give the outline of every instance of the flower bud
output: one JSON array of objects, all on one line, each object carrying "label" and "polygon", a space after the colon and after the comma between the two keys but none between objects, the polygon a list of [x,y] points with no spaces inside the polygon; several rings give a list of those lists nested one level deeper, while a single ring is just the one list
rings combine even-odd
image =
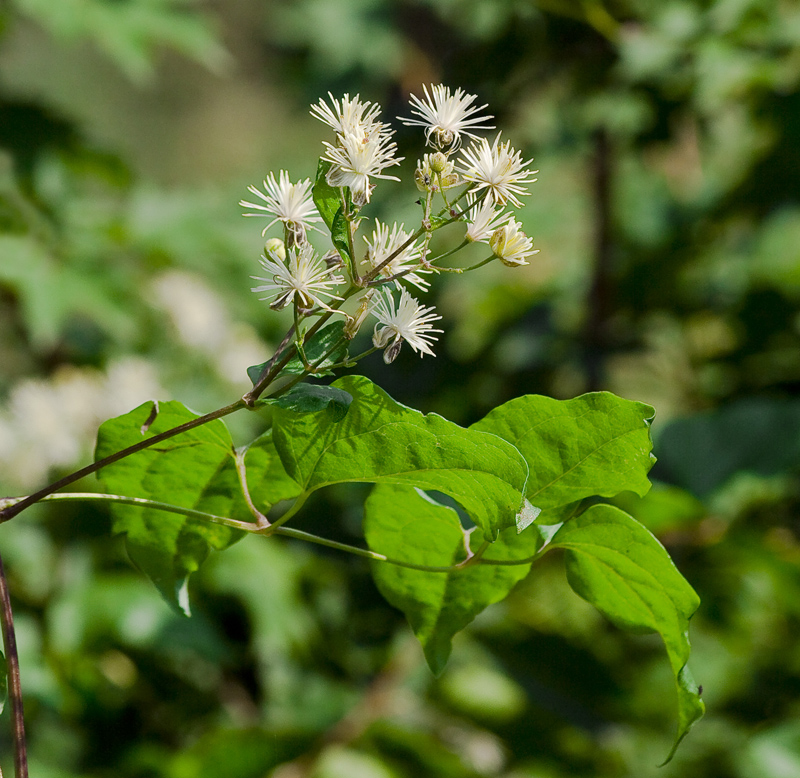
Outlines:
[{"label": "flower bud", "polygon": [[286,256],[286,248],[283,240],[276,238],[270,238],[265,243],[264,250],[266,254],[285,262]]},{"label": "flower bud", "polygon": [[451,174],[442,176],[442,185],[444,189],[447,189],[457,185],[460,183],[460,176],[456,173],[451,173]]},{"label": "flower bud", "polygon": [[371,289],[362,299],[359,307],[354,316],[349,317],[344,329],[344,334],[347,339],[352,340],[360,328],[367,316],[369,310],[370,302],[372,295]]},{"label": "flower bud", "polygon": [[448,168],[448,160],[446,155],[440,151],[439,151],[430,156],[430,164],[431,170],[435,173],[442,173]]},{"label": "flower bud", "polygon": [[504,249],[507,237],[507,233],[504,226],[501,226],[492,233],[489,240],[489,245],[496,257],[503,259],[503,250]]},{"label": "flower bud", "polygon": [[533,241],[520,229],[521,224],[512,219],[494,231],[489,240],[489,244],[494,254],[508,267],[516,267],[529,264],[525,259],[539,252],[533,249]]},{"label": "flower bud", "polygon": [[384,350],[383,357],[385,364],[391,364],[398,356],[402,347],[403,340],[399,338],[393,342]]}]

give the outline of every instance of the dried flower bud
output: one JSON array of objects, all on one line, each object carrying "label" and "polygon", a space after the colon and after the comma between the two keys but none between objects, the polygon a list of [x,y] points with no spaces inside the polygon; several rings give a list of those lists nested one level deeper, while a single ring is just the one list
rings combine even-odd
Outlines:
[{"label": "dried flower bud", "polygon": [[337,250],[333,249],[324,254],[322,258],[327,267],[332,271],[342,268],[344,264],[343,260],[340,254]]},{"label": "dried flower bud", "polygon": [[279,259],[281,261],[285,261],[286,257],[286,247],[283,240],[276,238],[270,238],[265,243],[264,250],[266,255]]},{"label": "dried flower bud", "polygon": [[288,222],[286,226],[287,248],[300,247],[304,245],[307,241],[306,230],[303,224],[293,222]]},{"label": "dried flower bud", "polygon": [[506,232],[502,226],[494,231],[490,237],[489,242],[490,247],[497,258],[502,256],[506,240]]},{"label": "dried flower bud", "polygon": [[383,357],[385,364],[391,364],[398,356],[402,347],[402,339],[399,338],[394,341],[384,350]]}]

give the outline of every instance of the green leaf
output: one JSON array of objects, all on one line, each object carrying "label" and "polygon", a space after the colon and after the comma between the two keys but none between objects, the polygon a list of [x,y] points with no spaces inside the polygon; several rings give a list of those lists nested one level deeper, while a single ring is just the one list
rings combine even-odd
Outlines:
[{"label": "green leaf", "polygon": [[[307,359],[312,365],[319,362],[318,371],[314,375],[321,376],[334,374],[326,368],[343,361],[347,359],[349,341],[345,340],[338,345],[343,340],[345,321],[336,321],[320,330],[304,347]],[[299,356],[294,356],[280,372],[279,376],[292,375],[301,375],[307,372]],[[247,368],[247,374],[255,387],[268,361],[261,364],[252,366]],[[326,357],[326,353],[335,347],[337,348]]]},{"label": "green leaf", "polygon": [[338,189],[331,186],[326,179],[332,163],[320,157],[318,164],[317,172],[312,192],[313,201],[329,230],[332,230],[336,214],[341,210],[341,197]]},{"label": "green leaf", "polygon": [[52,348],[72,317],[79,315],[92,320],[109,332],[119,335],[129,334],[134,330],[129,316],[116,301],[117,291],[110,286],[107,280],[73,270],[58,261],[41,242],[29,236],[3,235],[0,239],[0,288],[8,288],[18,297],[23,323],[28,336],[36,347]]},{"label": "green leaf", "polygon": [[266,398],[264,404],[273,404],[281,408],[302,414],[307,413],[316,413],[329,408],[334,421],[339,421],[345,416],[352,401],[352,395],[336,387],[307,384],[300,384],[284,394],[274,398]]},{"label": "green leaf", "polygon": [[644,527],[618,508],[607,505],[595,505],[580,516],[565,524],[553,537],[550,548],[564,548],[568,581],[575,592],[592,604],[620,628],[636,632],[658,632],[662,637],[676,681],[678,696],[678,724],[676,738],[666,761],[671,759],[677,747],[694,722],[703,715],[704,706],[686,665],[689,657],[688,622],[699,605],[699,598],[677,569],[663,546]]},{"label": "green leaf", "polygon": [[354,259],[350,254],[348,237],[349,233],[349,226],[342,210],[342,201],[339,189],[331,186],[326,179],[332,163],[320,157],[318,164],[317,174],[312,191],[313,200],[331,235],[332,242],[344,260],[352,267]]},{"label": "green leaf", "polygon": [[[228,430],[220,419],[167,440],[103,468],[98,474],[106,492],[167,502],[179,506],[245,521],[253,520],[242,490],[236,454]],[[213,550],[223,549],[240,538],[242,533],[228,527],[156,509],[114,504],[112,509],[113,532],[125,534],[127,547],[132,560],[151,578],[169,604],[188,615],[187,580]],[[129,413],[106,422],[99,428],[96,460],[198,417],[178,402],[155,403],[147,402]],[[268,478],[269,473],[275,474],[278,464],[271,438],[265,437],[254,443],[245,454],[257,465],[247,478],[252,495],[260,501],[257,507],[264,513],[269,509],[272,499],[284,499],[292,490],[285,472],[273,485]]]},{"label": "green leaf", "polygon": [[273,427],[274,441],[287,473],[308,492],[334,483],[351,482],[394,483],[441,491],[459,502],[488,539],[494,539],[499,531],[514,525],[519,515],[520,525],[528,525],[535,516],[523,499],[528,465],[513,446],[495,435],[480,431],[465,429],[435,414],[426,415],[399,404],[365,377],[345,376],[331,385],[353,397],[349,409],[342,418],[335,403],[317,413],[300,413],[296,410],[273,406]]},{"label": "green leaf", "polygon": [[[431,670],[437,675],[442,672],[450,655],[452,638],[489,605],[504,599],[515,584],[527,575],[531,564],[509,565],[480,564],[448,572],[429,572],[411,569],[384,562],[371,562],[372,574],[382,595],[405,614],[422,647]],[[483,539],[463,529],[456,511],[435,501],[425,493],[410,487],[381,484],[375,487],[365,505],[364,531],[367,542],[372,550],[392,558],[418,565],[441,567],[451,566],[465,559],[465,542],[476,552]],[[486,558],[495,560],[524,559],[534,554],[543,543],[541,536],[533,530],[519,535],[513,527],[503,531],[485,553]]]},{"label": "green leaf", "polygon": [[252,502],[262,513],[266,513],[271,506],[281,501],[293,499],[303,492],[298,484],[286,474],[273,441],[271,428],[250,444],[237,451],[237,456],[245,463],[248,491]]},{"label": "green leaf", "polygon": [[[631,491],[641,496],[651,487],[647,475],[655,460],[652,456],[649,429],[654,410],[648,405],[619,398],[609,392],[598,392],[563,401],[537,395],[527,395],[510,401],[495,409],[470,428],[496,434],[514,445],[527,460],[530,470],[526,497],[535,506],[546,512],[591,496],[611,497],[623,491]],[[547,512],[538,521],[547,521]]]},{"label": "green leaf", "polygon": [[349,262],[349,266],[353,267],[354,257],[350,254],[349,241],[349,234],[350,226],[341,209],[336,214],[331,229],[331,239],[334,245],[345,262]]}]

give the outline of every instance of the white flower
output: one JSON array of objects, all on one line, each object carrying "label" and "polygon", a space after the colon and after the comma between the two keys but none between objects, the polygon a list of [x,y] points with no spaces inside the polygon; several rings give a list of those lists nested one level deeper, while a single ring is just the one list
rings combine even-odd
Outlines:
[{"label": "white flower", "polygon": [[[434,162],[440,163],[441,159],[432,159],[437,156],[433,154],[424,154],[422,161],[418,161],[414,176],[417,188],[421,191],[439,191],[440,179],[434,168]],[[440,173],[442,188],[448,189],[456,185],[460,182],[459,176],[454,172],[454,163],[446,158]]]},{"label": "white flower", "polygon": [[461,145],[461,133],[475,138],[474,130],[494,129],[494,125],[486,124],[493,116],[474,116],[488,105],[472,106],[477,97],[466,93],[458,87],[452,95],[449,87],[441,85],[431,85],[431,93],[424,85],[425,100],[418,98],[414,95],[410,96],[412,112],[421,118],[399,118],[407,126],[417,125],[425,127],[427,143],[440,149],[457,148]]},{"label": "white flower", "polygon": [[260,263],[270,277],[251,277],[255,280],[266,281],[263,285],[252,288],[253,292],[265,292],[269,293],[261,300],[272,300],[270,307],[278,311],[295,300],[302,309],[311,309],[316,305],[330,310],[329,306],[323,301],[322,296],[337,299],[343,299],[327,290],[345,282],[342,277],[333,275],[325,263],[314,251],[310,244],[306,243],[299,247],[291,248],[288,253],[288,263],[283,262],[277,254],[270,252],[260,258]]},{"label": "white flower", "polygon": [[379,103],[361,102],[358,95],[351,99],[349,94],[345,94],[340,104],[329,91],[329,97],[333,106],[332,110],[322,98],[317,105],[312,105],[310,113],[316,118],[324,122],[334,129],[339,136],[354,135],[363,141],[375,134],[391,134],[384,124],[376,121],[381,109]]},{"label": "white flower", "polygon": [[240,201],[240,206],[255,209],[259,212],[244,213],[244,216],[264,216],[266,213],[275,217],[262,231],[263,236],[276,221],[281,221],[290,235],[294,237],[294,243],[304,243],[307,228],[315,229],[313,223],[322,221],[313,202],[311,191],[311,183],[310,178],[292,185],[287,171],[280,171],[278,182],[272,172],[263,182],[266,193],[262,193],[254,186],[249,186],[248,190],[262,200],[264,204]]},{"label": "white flower", "polygon": [[380,290],[373,299],[372,312],[379,321],[374,330],[373,343],[376,347],[385,349],[384,361],[389,363],[396,357],[403,340],[407,342],[416,353],[434,355],[429,343],[438,340],[432,333],[441,333],[442,330],[433,328],[431,323],[442,318],[434,312],[434,307],[424,307],[403,288],[397,306],[391,292]]},{"label": "white flower", "polygon": [[468,225],[465,237],[470,242],[488,242],[493,233],[512,218],[512,214],[503,213],[502,209],[495,209],[492,197],[487,194],[479,208],[477,198],[469,203],[466,209],[472,222]]},{"label": "white flower", "polygon": [[511,267],[527,265],[526,258],[539,252],[533,249],[533,240],[521,231],[521,223],[511,220],[495,231],[492,235],[489,242],[494,254],[506,265]]},{"label": "white flower", "polygon": [[538,172],[525,169],[532,160],[522,161],[521,153],[513,149],[508,142],[500,143],[500,132],[491,147],[486,139],[481,139],[462,152],[463,164],[458,170],[465,179],[476,184],[469,192],[474,193],[486,188],[493,198],[496,205],[504,205],[509,201],[517,207],[522,205],[517,196],[529,194],[522,185],[534,182],[536,178],[530,178]]},{"label": "white flower", "polygon": [[[364,240],[367,244],[366,260],[373,269],[381,265],[408,241],[413,233],[404,231],[402,223],[399,227],[395,222],[390,232],[388,225],[381,224],[377,219],[371,240],[364,235]],[[422,248],[412,241],[408,246],[399,251],[396,256],[381,269],[381,274],[385,277],[390,277],[407,270],[418,268],[422,262]],[[401,278],[423,290],[431,284],[414,272],[410,272]],[[400,289],[400,279],[395,279],[395,285]],[[433,272],[419,268],[420,272]]]},{"label": "white flower", "polygon": [[389,136],[384,134],[374,134],[365,139],[351,133],[339,137],[339,146],[324,142],[327,149],[324,158],[333,163],[326,176],[330,185],[336,187],[349,187],[354,203],[360,206],[369,201],[371,193],[370,177],[400,181],[397,177],[380,173],[384,168],[399,164],[403,158],[395,158],[396,144],[389,142]]}]

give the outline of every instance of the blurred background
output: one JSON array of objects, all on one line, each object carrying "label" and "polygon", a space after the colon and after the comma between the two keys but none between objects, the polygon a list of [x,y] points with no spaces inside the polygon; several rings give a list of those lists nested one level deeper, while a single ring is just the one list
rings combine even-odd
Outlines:
[{"label": "blurred background", "polygon": [[[0,494],[23,494],[90,460],[97,424],[150,398],[179,399],[201,413],[229,403],[249,387],[244,368],[268,357],[286,325],[248,290],[262,246],[259,222],[242,219],[238,201],[269,172],[287,168],[293,180],[313,176],[327,129],[308,115],[309,102],[346,92],[383,104],[386,118],[408,114],[407,95],[438,81],[479,95],[508,139],[541,171],[520,217],[541,251],[527,268],[509,269],[497,262],[463,278],[444,278],[425,299],[445,317],[435,360],[406,351],[388,368],[376,355],[362,370],[403,402],[468,425],[503,401],[528,392],[563,398],[603,388],[656,406],[654,488],[647,497],[618,500],[662,540],[703,601],[692,623],[692,669],[709,709],[668,766],[660,769],[675,727],[674,688],[657,638],[623,635],[569,591],[558,556],[546,557],[506,601],[487,610],[457,640],[448,670],[434,680],[401,615],[380,599],[364,561],[289,542],[249,538],[211,559],[192,582],[193,619],[175,616],[132,566],[103,509],[85,505],[38,506],[0,529],[16,609],[32,766],[35,778],[98,776],[141,778],[324,778],[648,776],[707,778],[798,778],[800,774],[800,161],[800,5],[785,0],[8,0],[0,6]],[[296,526],[349,542],[360,542],[361,487],[328,489],[307,506]],[[368,212],[383,219],[416,218],[411,172],[421,150],[421,132],[398,126],[405,184],[382,183]],[[8,711],[0,717],[0,765],[11,773]],[[260,432],[257,417],[229,418],[239,442]]]}]

